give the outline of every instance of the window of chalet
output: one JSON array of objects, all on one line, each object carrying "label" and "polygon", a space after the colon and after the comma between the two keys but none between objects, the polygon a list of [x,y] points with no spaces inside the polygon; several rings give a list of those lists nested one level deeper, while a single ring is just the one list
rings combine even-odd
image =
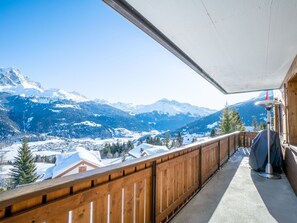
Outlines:
[{"label": "window of chalet", "polygon": [[79,174],[81,172],[85,172],[87,170],[87,166],[80,166],[79,169]]}]

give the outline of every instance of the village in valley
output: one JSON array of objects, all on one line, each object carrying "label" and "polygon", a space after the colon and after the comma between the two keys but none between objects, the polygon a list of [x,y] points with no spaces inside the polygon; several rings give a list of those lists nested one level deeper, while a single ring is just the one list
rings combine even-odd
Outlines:
[{"label": "village in valley", "polygon": [[54,137],[50,137],[43,141],[30,142],[25,138],[21,141],[8,146],[1,145],[0,155],[1,161],[1,168],[0,175],[1,183],[0,187],[2,191],[13,188],[13,176],[17,158],[24,147],[29,148],[32,164],[35,165],[36,171],[34,174],[36,182],[67,176],[78,173],[121,163],[144,157],[166,152],[173,149],[198,141],[206,140],[210,137],[196,134],[186,134],[182,137],[180,133],[176,138],[170,138],[169,134],[165,134],[165,138],[160,138],[155,134],[161,134],[156,131],[132,134],[129,130],[124,130],[130,133],[124,138],[96,139],[65,139]]}]

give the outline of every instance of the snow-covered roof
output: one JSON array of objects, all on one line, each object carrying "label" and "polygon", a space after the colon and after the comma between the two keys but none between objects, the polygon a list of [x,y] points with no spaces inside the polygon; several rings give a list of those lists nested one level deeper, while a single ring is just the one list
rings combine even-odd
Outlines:
[{"label": "snow-covered roof", "polygon": [[[111,165],[121,163],[123,162],[123,157],[119,157],[115,159],[105,159],[107,160],[111,160],[109,163],[108,161],[108,165]],[[133,160],[134,159],[136,158],[130,155],[126,155],[125,160],[124,162]]]},{"label": "snow-covered roof", "polygon": [[102,167],[105,166],[100,160],[100,155],[98,151],[89,151],[84,148],[80,147],[78,147],[68,151],[67,153],[59,154],[56,157],[56,162],[54,167],[50,168],[46,171],[44,179],[52,178],[56,177],[70,168],[76,165],[82,161],[85,161],[93,165],[98,167]]},{"label": "snow-covered roof", "polygon": [[139,158],[146,155],[151,155],[159,153],[162,153],[168,151],[168,148],[165,146],[158,146],[145,143],[143,143],[137,146],[133,149],[128,152],[130,155],[136,158]]}]

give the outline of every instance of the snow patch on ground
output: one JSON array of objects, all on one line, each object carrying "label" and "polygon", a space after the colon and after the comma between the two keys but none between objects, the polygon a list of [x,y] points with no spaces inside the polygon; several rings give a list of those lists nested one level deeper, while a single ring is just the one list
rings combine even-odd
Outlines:
[{"label": "snow patch on ground", "polygon": [[74,122],[74,126],[81,125],[89,126],[94,127],[99,127],[103,126],[100,124],[94,123],[96,122],[88,121],[83,121],[85,122],[75,123]]},{"label": "snow patch on ground", "polygon": [[76,105],[66,104],[57,104],[56,103],[55,108],[69,108],[78,109],[82,109],[80,107]]},{"label": "snow patch on ground", "polygon": [[218,125],[218,122],[213,122],[215,123],[209,124],[208,123],[207,128],[210,129],[214,128],[215,127]]}]

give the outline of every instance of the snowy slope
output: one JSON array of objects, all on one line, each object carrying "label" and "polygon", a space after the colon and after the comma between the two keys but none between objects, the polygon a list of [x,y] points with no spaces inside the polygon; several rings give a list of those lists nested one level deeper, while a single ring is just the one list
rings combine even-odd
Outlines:
[{"label": "snowy slope", "polygon": [[39,83],[33,81],[27,77],[22,74],[18,69],[14,68],[0,68],[0,92],[7,92],[11,94],[18,95],[25,97],[35,97],[39,99],[44,100],[44,98],[50,98],[51,100],[56,99],[66,100],[70,100],[78,102],[89,101],[85,97],[75,92],[67,92],[63,90],[57,89],[43,89]]},{"label": "snowy slope", "polygon": [[120,102],[111,104],[112,106],[127,112],[133,113],[135,114],[148,113],[156,111],[161,114],[168,114],[172,116],[179,114],[187,114],[191,115],[195,117],[201,117],[206,116],[215,112],[217,111],[210,109],[192,105],[188,103],[181,103],[174,100],[162,99],[152,104],[146,105],[134,105],[130,103],[126,104],[127,103],[122,103]]},{"label": "snowy slope", "polygon": [[[260,106],[255,105],[255,102],[265,100],[265,93],[261,92],[258,96],[249,100],[232,105],[230,105],[230,108],[234,109],[239,112],[243,123],[246,126],[253,126],[252,122],[254,117],[257,119],[258,125],[262,122],[266,122],[266,111]],[[178,129],[172,133],[173,135],[179,132],[186,132],[191,134],[195,133],[199,134],[203,134],[207,132],[210,132],[212,128],[218,128],[219,121],[224,109],[205,117],[203,117]],[[273,92],[269,91],[270,98],[273,98]]]}]

